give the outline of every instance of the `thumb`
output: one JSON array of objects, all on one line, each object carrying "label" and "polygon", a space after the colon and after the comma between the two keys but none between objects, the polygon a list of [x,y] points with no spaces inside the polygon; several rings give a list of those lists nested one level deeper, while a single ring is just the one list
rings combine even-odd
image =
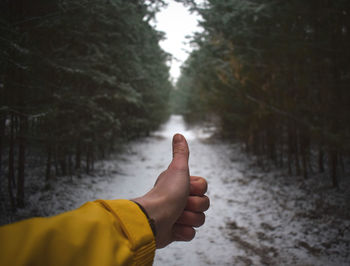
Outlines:
[{"label": "thumb", "polygon": [[169,168],[173,168],[181,170],[188,170],[189,149],[187,142],[185,138],[185,137],[180,134],[175,134],[173,138],[172,146],[173,150],[173,157],[172,161],[169,166]]}]

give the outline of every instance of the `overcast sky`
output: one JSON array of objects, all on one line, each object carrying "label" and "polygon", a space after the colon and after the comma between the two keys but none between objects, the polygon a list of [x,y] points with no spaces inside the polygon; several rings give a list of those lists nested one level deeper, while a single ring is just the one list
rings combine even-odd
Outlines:
[{"label": "overcast sky", "polygon": [[191,14],[185,6],[172,0],[169,0],[168,3],[169,3],[167,8],[159,12],[156,17],[156,28],[157,30],[165,32],[166,36],[166,40],[162,41],[160,44],[163,49],[167,52],[173,55],[173,59],[171,63],[170,75],[174,81],[179,77],[180,73],[180,68],[181,64],[185,61],[188,56],[188,53],[191,49],[187,39],[185,37],[188,35],[192,35],[194,31],[199,31],[200,29],[197,22],[200,17],[195,14]]}]

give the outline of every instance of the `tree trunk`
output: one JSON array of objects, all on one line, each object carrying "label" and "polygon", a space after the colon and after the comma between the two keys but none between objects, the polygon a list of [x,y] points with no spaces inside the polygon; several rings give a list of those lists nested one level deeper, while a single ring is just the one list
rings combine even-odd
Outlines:
[{"label": "tree trunk", "polygon": [[299,150],[298,148],[299,144],[298,146],[299,141],[297,129],[295,129],[294,144],[294,149],[295,161],[296,175],[300,176],[299,175],[301,174],[300,161]]},{"label": "tree trunk", "polygon": [[2,177],[2,157],[4,148],[3,145],[3,141],[5,137],[5,133],[6,119],[6,114],[4,114],[0,116],[0,180]]},{"label": "tree trunk", "polygon": [[91,170],[94,171],[95,156],[94,151],[93,145],[91,143],[91,150],[90,154],[91,160]]},{"label": "tree trunk", "polygon": [[59,171],[58,162],[58,155],[57,144],[55,144],[54,153],[54,162],[55,172],[55,176],[59,176],[60,175]]},{"label": "tree trunk", "polygon": [[64,143],[60,144],[64,147],[59,148],[58,151],[58,162],[61,170],[61,174],[62,176],[66,176],[67,174],[67,168],[66,153]]},{"label": "tree trunk", "polygon": [[293,146],[292,135],[290,126],[288,126],[288,174],[291,175],[292,175],[292,160],[293,150]]},{"label": "tree trunk", "polygon": [[13,180],[15,179],[14,166],[14,144],[15,146],[14,139],[14,115],[12,112],[11,116],[10,137],[9,150],[8,169],[8,189],[11,206],[12,210],[14,210],[16,209],[14,196],[13,193],[13,184],[14,184]]},{"label": "tree trunk", "polygon": [[59,161],[60,169],[61,167],[61,172],[62,176],[66,176],[67,174],[67,165],[65,155],[61,155],[61,157]]},{"label": "tree trunk", "polygon": [[333,148],[330,152],[329,159],[330,157],[330,170],[332,183],[333,187],[338,187],[337,167],[338,161],[338,155],[336,150],[334,149]]},{"label": "tree trunk", "polygon": [[319,172],[322,173],[324,172],[324,152],[322,147],[320,146],[319,145],[318,160]]},{"label": "tree trunk", "polygon": [[71,152],[69,152],[68,156],[67,160],[68,158],[68,174],[72,176],[73,174],[73,165],[72,156]]},{"label": "tree trunk", "polygon": [[47,155],[46,172],[46,181],[49,181],[51,178],[51,173],[52,157],[52,149],[51,144],[48,144],[47,147]]},{"label": "tree trunk", "polygon": [[302,159],[302,163],[303,175],[304,179],[307,179],[308,177],[308,150],[309,146],[308,141],[308,135],[307,137],[308,132],[303,131],[300,137],[301,138],[300,143],[300,150]]},{"label": "tree trunk", "polygon": [[75,169],[79,171],[81,167],[81,145],[79,140],[76,147],[75,167]]},{"label": "tree trunk", "polygon": [[346,171],[345,170],[345,166],[344,157],[342,152],[339,152],[338,158],[339,158],[338,160],[342,171],[342,175],[344,175]]},{"label": "tree trunk", "polygon": [[308,169],[307,163],[307,159],[306,150],[304,146],[302,149],[302,153],[301,155],[302,159],[302,163],[303,175],[304,179],[307,179],[308,177],[308,172],[307,167]]},{"label": "tree trunk", "polygon": [[87,144],[86,159],[86,174],[89,174],[90,170],[90,149],[89,144]]},{"label": "tree trunk", "polygon": [[280,137],[280,141],[277,147],[279,148],[277,148],[279,152],[279,167],[282,168],[283,168],[284,164],[285,149],[285,145],[284,141],[285,142],[284,134],[285,130],[284,132],[284,128],[282,125],[280,128],[281,135]]},{"label": "tree trunk", "polygon": [[26,138],[28,122],[28,118],[25,116],[20,116],[19,133],[19,147],[18,162],[18,166],[17,187],[17,203],[18,207],[23,208],[24,206],[24,191],[25,169],[25,164],[26,142]]}]

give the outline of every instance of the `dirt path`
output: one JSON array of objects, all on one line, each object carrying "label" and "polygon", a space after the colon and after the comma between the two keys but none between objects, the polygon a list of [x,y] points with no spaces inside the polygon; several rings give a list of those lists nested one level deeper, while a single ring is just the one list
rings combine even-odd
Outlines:
[{"label": "dirt path", "polygon": [[208,195],[211,199],[211,207],[207,214],[206,224],[198,230],[196,238],[191,243],[174,243],[156,253],[155,265],[190,265],[194,266],[205,265],[350,265],[350,212],[340,204],[350,201],[345,191],[335,192],[326,189],[316,193],[298,185],[303,183],[293,177],[284,177],[283,173],[275,171],[266,173],[259,170],[241,153],[238,147],[223,142],[214,142],[200,130],[186,130],[182,118],[173,115],[160,131],[156,132],[150,137],[133,143],[122,156],[100,163],[101,170],[93,176],[86,176],[78,180],[74,178],[60,179],[60,185],[51,190],[32,194],[30,198],[31,205],[17,215],[24,217],[35,214],[50,215],[77,207],[87,201],[99,198],[130,198],[141,195],[151,188],[160,172],[167,167],[171,159],[171,136],[178,131],[187,137],[190,148],[190,174],[206,177],[209,183]]}]

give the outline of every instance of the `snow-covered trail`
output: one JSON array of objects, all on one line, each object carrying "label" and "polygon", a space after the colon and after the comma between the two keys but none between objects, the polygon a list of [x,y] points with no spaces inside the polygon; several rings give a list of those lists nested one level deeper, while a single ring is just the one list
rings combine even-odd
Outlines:
[{"label": "snow-covered trail", "polygon": [[[350,223],[348,212],[342,217],[331,212],[312,216],[313,210],[327,206],[332,207],[331,202],[325,202],[321,192],[313,197],[304,189],[298,187],[294,177],[286,177],[280,172],[263,172],[252,166],[250,161],[242,154],[237,146],[213,140],[201,129],[186,130],[182,116],[172,116],[168,122],[157,132],[146,138],[132,143],[127,151],[113,159],[100,162],[99,171],[93,176],[84,176],[80,179],[74,178],[60,179],[53,189],[32,194],[28,201],[32,204],[23,211],[22,217],[36,214],[43,215],[51,215],[80,206],[84,202],[96,199],[132,198],[144,194],[152,187],[158,175],[166,169],[171,159],[171,140],[174,133],[181,133],[187,138],[190,149],[190,174],[206,177],[209,184],[208,196],[211,200],[211,207],[206,213],[206,224],[197,230],[196,238],[188,243],[178,242],[156,252],[155,265],[189,265],[193,266],[208,265],[350,265]],[[323,191],[328,195],[330,191]]]},{"label": "snow-covered trail", "polygon": [[[331,229],[336,221],[330,217],[326,217],[322,224],[316,224],[312,221],[304,221],[303,216],[307,215],[307,210],[302,213],[304,201],[308,201],[308,194],[289,183],[275,183],[274,179],[284,179],[277,173],[264,173],[254,168],[250,168],[249,161],[240,151],[238,147],[226,143],[210,141],[210,134],[206,134],[200,129],[186,130],[182,116],[172,116],[170,120],[157,132],[150,137],[134,143],[123,157],[119,158],[117,163],[119,170],[111,180],[107,191],[105,188],[99,198],[131,198],[145,193],[152,187],[157,177],[168,165],[171,160],[171,138],[176,133],[181,133],[187,138],[190,149],[190,158],[189,162],[191,174],[205,177],[208,181],[209,185],[208,195],[211,200],[211,206],[208,211],[205,225],[197,230],[197,237],[189,243],[174,243],[156,253],[155,265],[291,265],[347,265],[350,260],[346,255],[349,242],[345,242],[339,246],[334,246],[336,250],[326,249],[321,244],[333,246],[331,242],[338,234]],[[335,256],[338,251],[342,256]]]}]

